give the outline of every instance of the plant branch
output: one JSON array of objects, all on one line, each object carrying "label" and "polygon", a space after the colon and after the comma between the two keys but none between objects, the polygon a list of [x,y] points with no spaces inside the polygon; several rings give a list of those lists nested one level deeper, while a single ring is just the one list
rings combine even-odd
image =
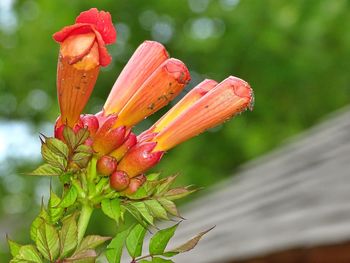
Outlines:
[{"label": "plant branch", "polygon": [[80,244],[84,236],[89,222],[93,211],[93,208],[87,204],[83,204],[79,218],[78,225],[78,244]]}]

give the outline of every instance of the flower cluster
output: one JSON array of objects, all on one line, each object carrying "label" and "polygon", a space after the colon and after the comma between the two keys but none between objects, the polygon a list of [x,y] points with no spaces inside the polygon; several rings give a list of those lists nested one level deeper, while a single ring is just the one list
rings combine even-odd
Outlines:
[{"label": "flower cluster", "polygon": [[93,149],[94,156],[98,157],[97,170],[101,176],[110,176],[110,186],[117,191],[123,191],[130,194],[136,191],[145,181],[145,172],[158,163],[166,151],[212,127],[216,126],[252,106],[253,100],[253,92],[248,83],[241,79],[231,76],[219,83],[211,79],[207,79],[198,84],[158,121],[150,128],[137,136],[132,132],[132,128],[141,121],[165,106],[179,94],[190,80],[189,70],[182,61],[170,57],[163,45],[153,41],[146,41],[139,46],[117,79],[101,111],[95,115],[82,113],[93,89],[98,75],[100,66],[106,66],[112,61],[105,45],[113,43],[116,39],[116,33],[108,12],[99,11],[94,8],[80,14],[77,18],[75,24],[64,28],[53,36],[56,41],[60,43],[60,51],[58,65],[57,83],[58,97],[61,114],[55,125],[55,137],[64,141],[63,133],[66,126],[70,127],[75,133],[84,128],[88,129],[89,136],[84,143]]}]

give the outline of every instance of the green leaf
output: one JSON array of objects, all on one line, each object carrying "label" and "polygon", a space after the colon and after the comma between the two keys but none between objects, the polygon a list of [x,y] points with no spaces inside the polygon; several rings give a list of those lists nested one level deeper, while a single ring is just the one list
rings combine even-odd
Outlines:
[{"label": "green leaf", "polygon": [[[135,207],[130,205],[126,206],[122,205],[124,206],[121,206],[121,211],[126,210],[137,220],[139,224],[140,224],[146,228],[148,227],[148,224],[144,222],[144,220],[140,213]],[[123,221],[123,213],[121,213],[121,217]]]},{"label": "green leaf", "polygon": [[175,188],[171,189],[163,195],[169,200],[174,200],[179,199],[185,197],[194,192],[196,192],[196,190],[191,190],[185,187],[178,187],[180,188]]},{"label": "green leaf", "polygon": [[78,146],[75,150],[76,154],[78,152],[83,153],[92,154],[94,153],[93,149],[90,146],[82,144]]},{"label": "green leaf", "polygon": [[23,246],[11,240],[7,237],[6,236],[7,240],[12,257],[15,257],[19,254],[20,248]]},{"label": "green leaf", "polygon": [[151,255],[161,255],[164,251],[168,243],[173,236],[179,224],[177,224],[173,226],[159,231],[151,238],[149,247],[149,251]]},{"label": "green leaf", "polygon": [[174,202],[169,200],[165,198],[159,198],[158,200],[160,204],[164,207],[167,212],[172,215],[177,217],[182,218],[178,211],[176,206]]},{"label": "green leaf", "polygon": [[41,263],[43,262],[41,257],[40,255],[34,246],[30,245],[24,245],[26,246],[22,246],[18,252],[18,253],[15,258],[11,260],[11,263]]},{"label": "green leaf", "polygon": [[61,203],[61,199],[51,190],[50,191],[50,197],[48,203],[48,211],[50,218],[50,222],[54,224],[55,223],[60,219],[64,211],[63,210],[59,205]]},{"label": "green leaf", "polygon": [[63,132],[63,136],[66,143],[70,150],[71,149],[75,149],[76,143],[76,137],[74,132],[69,126],[65,126]]},{"label": "green leaf", "polygon": [[88,129],[84,128],[82,129],[80,129],[75,135],[75,143],[76,141],[75,147],[76,147],[84,143],[89,136],[89,132]]},{"label": "green leaf", "polygon": [[147,181],[155,181],[159,179],[160,173],[154,173],[147,175]]},{"label": "green leaf", "polygon": [[149,211],[150,211],[151,215],[155,218],[163,219],[167,220],[168,219],[167,212],[160,203],[156,200],[152,199],[153,200],[148,200],[144,201],[144,203]]},{"label": "green leaf", "polygon": [[66,258],[64,262],[85,263],[95,263],[97,255],[96,251],[92,249],[86,249],[88,250],[81,251],[78,253],[68,258]]},{"label": "green leaf", "polygon": [[186,252],[194,248],[198,243],[203,236],[204,235],[213,229],[215,226],[198,234],[194,237],[185,243],[176,248],[171,250],[170,252],[172,252],[181,253]]},{"label": "green leaf", "polygon": [[121,213],[120,206],[120,202],[119,198],[117,198],[112,200],[108,199],[104,199],[101,203],[101,208],[104,214],[106,215],[117,222],[118,224],[120,217]]},{"label": "green leaf", "polygon": [[55,138],[45,138],[45,143],[50,150],[56,155],[61,157],[67,160],[69,155],[69,150],[67,145],[60,140]]},{"label": "green leaf", "polygon": [[95,235],[89,235],[84,238],[79,246],[75,252],[74,255],[76,255],[81,252],[93,249],[104,243],[106,241],[111,239],[112,238],[103,236]]},{"label": "green leaf", "polygon": [[135,208],[141,215],[148,224],[153,225],[154,225],[153,218],[149,211],[144,203],[145,202],[133,202],[135,203],[131,203],[131,206]]},{"label": "green leaf", "polygon": [[173,175],[163,179],[159,185],[156,190],[156,195],[161,195],[165,193],[170,187],[174,182],[177,177],[177,175]]},{"label": "green leaf", "polygon": [[42,165],[41,165],[33,171],[29,173],[27,173],[27,175],[36,176],[59,176],[61,173],[62,175],[62,170],[58,168],[51,166],[53,165],[48,164],[44,164]]},{"label": "green leaf", "polygon": [[59,205],[60,207],[65,208],[72,206],[75,202],[77,198],[78,194],[77,189],[72,185],[68,191],[67,191]]},{"label": "green leaf", "polygon": [[66,256],[71,252],[72,252],[77,245],[77,231],[78,233],[76,219],[76,214],[74,214],[63,220],[61,230],[59,231],[60,249],[60,258],[64,258]]},{"label": "green leaf", "polygon": [[130,229],[134,226],[132,226],[127,229],[119,233],[112,239],[105,252],[105,255],[109,263],[120,263],[122,253],[124,244],[125,244],[126,238],[128,235],[130,231]]},{"label": "green leaf", "polygon": [[158,257],[153,257],[153,259],[149,261],[150,260],[143,260],[137,262],[141,263],[171,263],[175,262],[171,260]]},{"label": "green leaf", "polygon": [[49,216],[43,205],[42,204],[41,210],[39,214],[34,220],[31,225],[30,232],[31,239],[35,242],[36,242],[38,228],[46,221],[44,220],[49,220]]},{"label": "green leaf", "polygon": [[150,195],[147,190],[146,190],[144,186],[140,186],[142,187],[139,187],[135,193],[129,195],[129,194],[126,195],[129,199],[134,200],[144,199],[145,198],[150,196]]},{"label": "green leaf", "polygon": [[46,163],[47,163],[53,166],[62,170],[63,170],[66,168],[67,164],[67,159],[66,159],[59,155],[57,155],[53,152],[50,149],[47,145],[48,144],[43,143],[41,146],[41,152],[42,156]]},{"label": "green leaf", "polygon": [[72,161],[76,164],[81,168],[86,168],[91,158],[92,154],[90,153],[80,152],[78,152],[74,154],[72,158]]},{"label": "green leaf", "polygon": [[44,222],[44,223],[40,225],[37,231],[36,245],[41,254],[47,259],[51,261],[55,260],[57,257],[59,253],[59,238],[58,234],[56,230],[53,226],[48,224],[49,223]]},{"label": "green leaf", "polygon": [[135,258],[140,256],[142,252],[142,248],[146,232],[146,228],[139,224],[138,224],[134,226],[128,235],[126,239],[126,246],[129,253],[132,258]]}]

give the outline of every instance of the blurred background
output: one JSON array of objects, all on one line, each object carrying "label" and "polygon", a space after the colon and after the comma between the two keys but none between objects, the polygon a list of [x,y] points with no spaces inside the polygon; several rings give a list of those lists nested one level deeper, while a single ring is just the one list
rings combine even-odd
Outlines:
[{"label": "blurred background", "polygon": [[[42,196],[47,196],[50,179],[26,177],[23,173],[32,169],[40,162],[40,149],[39,132],[52,135],[53,124],[59,112],[56,96],[55,79],[58,48],[51,35],[66,25],[72,24],[79,13],[92,7],[96,7],[110,12],[118,32],[117,43],[108,47],[114,61],[100,73],[98,81],[85,112],[95,113],[100,110],[117,76],[138,45],[147,39],[159,41],[166,46],[171,56],[183,60],[191,71],[192,79],[184,93],[206,77],[221,81],[230,74],[247,80],[255,91],[256,102],[254,111],[245,113],[235,119],[177,147],[166,155],[156,169],[167,175],[180,172],[179,184],[191,184],[207,188],[232,175],[241,164],[263,155],[280,145],[293,136],[318,123],[328,114],[347,105],[350,99],[350,0],[296,0],[292,1],[228,0],[149,0],[145,1],[135,0],[122,1],[102,0],[81,1],[11,0],[0,0],[0,232],[0,258],[8,259],[7,245],[4,238],[5,232],[21,243],[29,241],[29,224],[39,209]],[[150,126],[167,108],[138,125],[136,130],[140,131]],[[115,227],[111,222],[100,227],[101,234],[113,233]],[[95,213],[90,231],[94,233],[94,226],[100,221],[100,215]]]}]

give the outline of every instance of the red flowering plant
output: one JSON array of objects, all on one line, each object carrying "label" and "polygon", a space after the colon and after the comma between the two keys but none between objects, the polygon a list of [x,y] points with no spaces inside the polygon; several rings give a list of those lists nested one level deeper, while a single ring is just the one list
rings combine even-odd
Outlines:
[{"label": "red flowering plant", "polygon": [[[192,249],[207,231],[200,233],[184,244],[172,249],[165,249],[179,224],[157,231],[150,240],[148,254],[142,256],[142,246],[147,230],[153,228],[158,220],[182,219],[173,201],[196,191],[189,187],[171,187],[176,176],[161,178],[158,173],[147,174],[148,170],[157,164],[166,152],[177,145],[225,121],[252,106],[253,100],[253,92],[248,83],[241,79],[231,76],[218,83],[207,78],[194,88],[149,129],[138,135],[133,133],[133,128],[136,124],[165,106],[179,94],[190,80],[190,74],[185,64],[178,59],[170,58],[165,48],[159,43],[152,41],[146,41],[139,46],[115,82],[105,104],[98,114],[81,114],[92,92],[101,67],[107,66],[112,60],[105,46],[116,41],[116,32],[109,13],[93,8],[78,15],[75,24],[65,27],[52,36],[60,45],[57,74],[57,90],[60,112],[54,128],[54,137],[41,136],[41,152],[45,163],[29,174],[37,176],[56,176],[63,185],[61,193],[57,194],[52,190],[47,204],[42,206],[40,212],[31,225],[30,234],[33,244],[21,245],[8,239],[13,262],[94,262],[100,257],[112,262],[120,262],[124,245],[131,258],[131,262],[173,262],[171,258],[175,255]],[[101,209],[106,216],[114,220],[119,230],[114,237],[85,234],[93,209]],[[125,214],[130,214],[138,222],[128,227],[121,227],[125,222]],[[103,252],[95,248],[109,242]]]}]

